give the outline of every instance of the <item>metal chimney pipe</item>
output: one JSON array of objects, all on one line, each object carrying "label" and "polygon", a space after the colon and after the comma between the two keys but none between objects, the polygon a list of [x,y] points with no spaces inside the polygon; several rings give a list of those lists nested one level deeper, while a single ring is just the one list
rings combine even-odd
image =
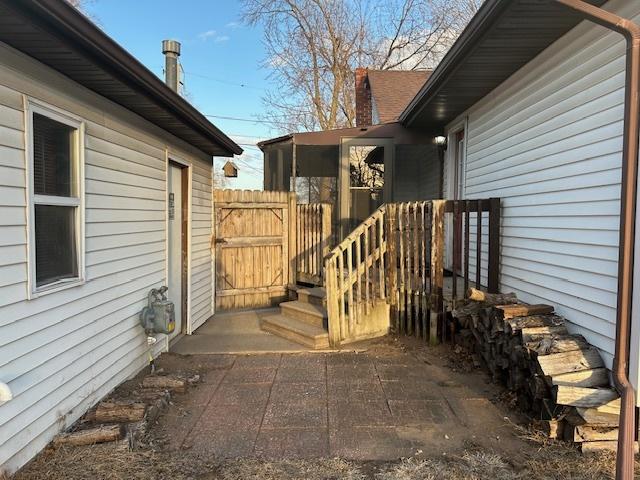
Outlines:
[{"label": "metal chimney pipe", "polygon": [[178,62],[178,58],[180,55],[180,50],[181,46],[179,42],[174,40],[163,40],[162,45],[162,52],[165,56],[165,82],[170,88],[176,92],[178,92],[179,83]]}]

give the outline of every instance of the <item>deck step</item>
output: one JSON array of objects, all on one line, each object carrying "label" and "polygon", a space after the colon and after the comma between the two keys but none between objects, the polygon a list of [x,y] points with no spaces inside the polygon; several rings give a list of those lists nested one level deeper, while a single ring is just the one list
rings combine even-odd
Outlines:
[{"label": "deck step", "polygon": [[326,291],[324,287],[315,287],[311,288],[299,288],[297,291],[298,300],[304,303],[312,304],[321,306],[326,308]]},{"label": "deck step", "polygon": [[280,304],[281,312],[282,315],[289,318],[300,321],[319,328],[327,328],[327,310],[321,306],[304,302],[299,300],[295,301],[284,302]]},{"label": "deck step", "polygon": [[286,339],[313,349],[324,349],[329,348],[329,341],[328,332],[323,328],[279,314],[263,316],[261,322],[261,329]]}]

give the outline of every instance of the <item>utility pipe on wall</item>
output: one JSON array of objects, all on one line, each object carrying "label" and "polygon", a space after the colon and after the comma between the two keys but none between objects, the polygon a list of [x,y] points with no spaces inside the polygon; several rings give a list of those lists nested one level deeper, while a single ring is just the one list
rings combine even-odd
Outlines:
[{"label": "utility pipe on wall", "polygon": [[613,368],[614,381],[621,396],[621,405],[616,468],[616,480],[632,480],[634,472],[635,410],[635,399],[634,390],[629,379],[629,365],[631,324],[636,206],[637,196],[638,154],[640,101],[639,95],[640,85],[640,26],[633,22],[581,0],[553,0],[576,12],[580,13],[584,18],[623,35],[627,43],[622,164],[620,228],[615,353]]}]

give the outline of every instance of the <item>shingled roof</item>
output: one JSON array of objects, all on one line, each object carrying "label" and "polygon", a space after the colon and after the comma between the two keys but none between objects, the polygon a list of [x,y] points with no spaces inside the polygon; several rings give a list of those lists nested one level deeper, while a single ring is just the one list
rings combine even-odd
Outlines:
[{"label": "shingled roof", "polygon": [[427,70],[416,70],[412,71],[400,70],[368,70],[367,74],[372,98],[374,104],[377,112],[380,123],[384,123],[396,121],[400,115],[425,83],[432,71]]}]

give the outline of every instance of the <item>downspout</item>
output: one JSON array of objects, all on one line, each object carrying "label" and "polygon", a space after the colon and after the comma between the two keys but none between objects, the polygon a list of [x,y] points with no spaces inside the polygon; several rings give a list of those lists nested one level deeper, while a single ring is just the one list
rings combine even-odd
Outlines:
[{"label": "downspout", "polygon": [[622,163],[620,227],[617,308],[615,350],[613,369],[614,382],[621,397],[621,406],[616,468],[616,480],[632,480],[634,467],[635,415],[635,394],[628,375],[630,348],[635,226],[635,214],[637,194],[637,175],[640,101],[639,97],[640,79],[640,26],[631,21],[580,0],[553,0],[579,13],[585,18],[607,28],[623,35],[627,43]]}]

